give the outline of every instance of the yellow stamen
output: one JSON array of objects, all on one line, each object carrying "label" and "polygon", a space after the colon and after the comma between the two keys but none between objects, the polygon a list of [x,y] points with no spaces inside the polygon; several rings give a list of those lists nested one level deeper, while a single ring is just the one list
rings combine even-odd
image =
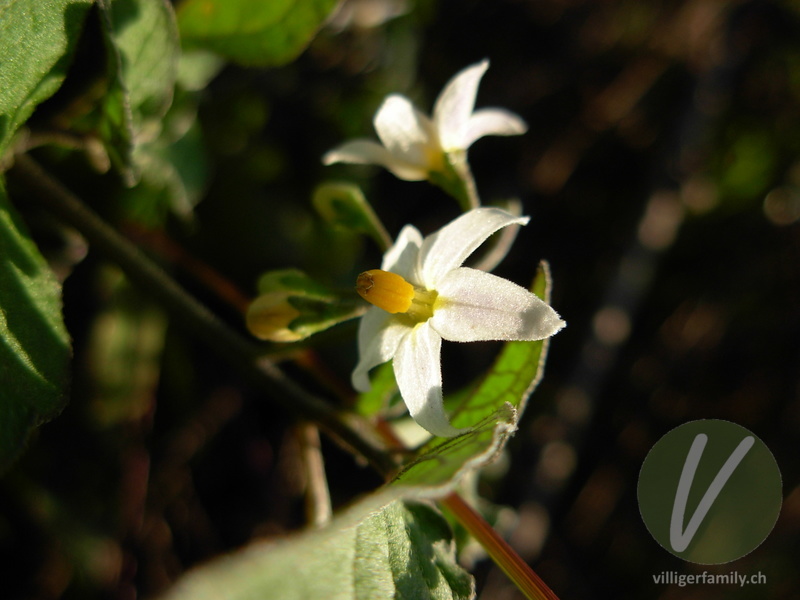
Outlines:
[{"label": "yellow stamen", "polygon": [[401,276],[391,272],[376,269],[360,273],[357,280],[356,290],[363,299],[393,314],[407,312],[410,307],[415,294],[414,286],[409,283]]},{"label": "yellow stamen", "polygon": [[433,316],[434,306],[438,296],[437,291],[421,289],[409,283],[401,275],[377,269],[364,272],[358,276],[356,289],[360,296],[372,304],[392,314],[403,313],[415,322],[423,322]]}]

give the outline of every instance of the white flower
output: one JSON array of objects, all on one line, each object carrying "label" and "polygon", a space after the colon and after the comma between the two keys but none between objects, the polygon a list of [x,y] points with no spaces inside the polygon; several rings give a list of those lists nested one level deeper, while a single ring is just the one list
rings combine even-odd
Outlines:
[{"label": "white flower", "polygon": [[358,335],[359,361],[352,375],[353,386],[361,392],[370,388],[368,373],[371,368],[391,359],[399,390],[414,420],[434,435],[451,436],[460,433],[449,422],[443,406],[440,352],[442,339],[460,342],[495,340],[537,340],[551,336],[566,325],[549,305],[521,286],[489,273],[461,266],[465,259],[493,233],[508,225],[528,223],[528,217],[518,217],[497,208],[478,208],[464,214],[425,239],[413,225],[404,227],[393,246],[385,254],[380,270],[367,271],[359,276],[357,287],[359,294],[374,305],[362,318]]},{"label": "white flower", "polygon": [[486,135],[515,135],[524,133],[527,127],[523,120],[513,113],[500,109],[482,109],[473,111],[479,82],[490,64],[487,59],[463,70],[450,80],[436,101],[432,119],[417,110],[406,96],[394,94],[387,97],[375,115],[374,126],[382,145],[370,140],[360,139],[347,142],[323,155],[323,163],[327,165],[338,162],[381,165],[402,180],[415,181],[429,179],[429,173],[445,173],[448,156],[464,153],[473,142]]}]

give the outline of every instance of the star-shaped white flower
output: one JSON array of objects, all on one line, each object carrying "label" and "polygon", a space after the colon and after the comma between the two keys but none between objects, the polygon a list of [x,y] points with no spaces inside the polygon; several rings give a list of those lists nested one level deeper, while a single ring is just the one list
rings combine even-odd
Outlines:
[{"label": "star-shaped white flower", "polygon": [[353,386],[361,392],[370,389],[368,373],[374,366],[393,359],[393,367],[400,392],[414,420],[432,434],[445,437],[460,433],[450,423],[443,406],[440,354],[442,340],[462,342],[494,340],[538,340],[551,336],[566,325],[549,305],[521,286],[486,272],[461,266],[465,259],[493,233],[512,224],[527,224],[529,217],[518,217],[498,208],[477,208],[464,214],[425,239],[413,225],[404,227],[393,246],[385,254],[380,270],[367,271],[359,276],[357,287],[359,294],[374,305],[362,318],[358,335],[359,361],[352,375]]},{"label": "star-shaped white flower", "polygon": [[329,165],[338,162],[381,165],[402,180],[415,181],[429,179],[430,173],[446,173],[449,157],[465,152],[477,139],[487,135],[515,135],[524,133],[528,127],[520,117],[505,110],[492,108],[473,111],[479,82],[490,64],[487,59],[461,71],[449,81],[435,103],[432,119],[415,108],[409,99],[402,95],[392,94],[385,99],[374,118],[374,126],[382,145],[370,140],[358,139],[345,143],[323,155],[323,163]]}]

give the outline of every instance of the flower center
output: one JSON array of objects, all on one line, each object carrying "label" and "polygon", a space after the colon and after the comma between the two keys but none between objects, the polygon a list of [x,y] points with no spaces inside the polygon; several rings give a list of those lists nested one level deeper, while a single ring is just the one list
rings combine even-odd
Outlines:
[{"label": "flower center", "polygon": [[445,172],[445,152],[438,145],[425,148],[425,156],[429,172]]},{"label": "flower center", "polygon": [[405,313],[414,320],[420,322],[427,320],[433,315],[433,307],[437,296],[437,292],[422,289],[412,285],[401,276],[396,273],[376,269],[360,273],[357,279],[356,290],[361,297],[370,303],[392,314]]}]

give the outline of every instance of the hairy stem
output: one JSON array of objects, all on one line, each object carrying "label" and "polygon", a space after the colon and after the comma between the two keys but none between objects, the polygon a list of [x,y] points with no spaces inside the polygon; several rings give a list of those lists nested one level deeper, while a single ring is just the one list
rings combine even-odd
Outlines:
[{"label": "hairy stem", "polygon": [[175,321],[183,325],[185,330],[212,349],[236,368],[290,414],[313,421],[371,463],[382,473],[390,472],[395,465],[389,456],[370,441],[323,399],[307,392],[284,374],[273,362],[263,356],[258,346],[231,328],[185,290],[158,265],[103,220],[62,184],[54,178],[29,156],[18,155],[10,172],[32,191],[36,201],[81,233],[91,245],[120,266],[132,281],[146,290],[171,313]]},{"label": "hairy stem", "polygon": [[503,571],[529,600],[558,600],[557,596],[506,541],[471,507],[456,493],[452,493],[440,501],[440,502],[470,533],[483,547],[492,559]]}]

